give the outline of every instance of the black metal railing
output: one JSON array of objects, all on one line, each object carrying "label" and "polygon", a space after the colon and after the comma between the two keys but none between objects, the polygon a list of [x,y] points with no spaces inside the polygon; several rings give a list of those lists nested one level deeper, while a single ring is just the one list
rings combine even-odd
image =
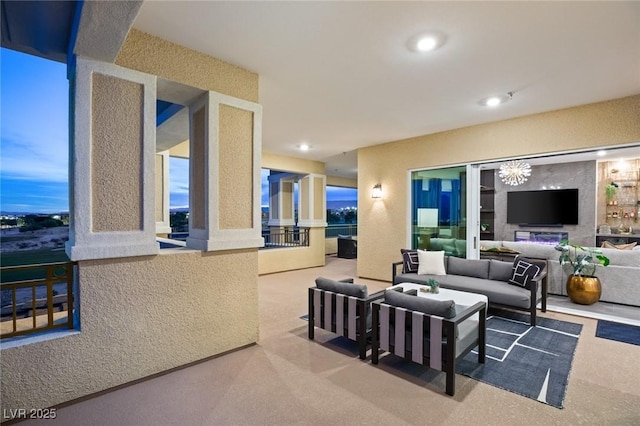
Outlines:
[{"label": "black metal railing", "polygon": [[264,232],[262,236],[265,240],[265,244],[263,248],[267,249],[271,248],[294,247],[308,247],[310,242],[309,232],[309,228],[296,228],[294,229],[286,229],[282,232],[275,233],[271,232]]},{"label": "black metal railing", "polygon": [[333,224],[329,224],[325,229],[325,238],[332,238],[337,237],[340,235],[352,236],[357,236],[357,224],[339,224],[337,225]]},{"label": "black metal railing", "polygon": [[57,263],[7,267],[0,268],[2,279],[0,286],[1,304],[0,324],[1,330],[0,338],[4,339],[12,337],[36,333],[52,329],[63,328],[73,329],[73,309],[74,305],[73,288],[74,262],[61,262]]}]

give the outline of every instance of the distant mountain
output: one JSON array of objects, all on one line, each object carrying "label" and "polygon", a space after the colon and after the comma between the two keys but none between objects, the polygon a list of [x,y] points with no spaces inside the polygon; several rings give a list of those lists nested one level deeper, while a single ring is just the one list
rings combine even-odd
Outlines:
[{"label": "distant mountain", "polygon": [[60,211],[50,212],[20,212],[10,211],[12,212],[6,211],[0,211],[0,215],[5,216],[15,216],[38,215],[46,216],[55,215],[59,215],[63,216],[65,215],[69,215],[69,211],[65,211],[59,212]]}]

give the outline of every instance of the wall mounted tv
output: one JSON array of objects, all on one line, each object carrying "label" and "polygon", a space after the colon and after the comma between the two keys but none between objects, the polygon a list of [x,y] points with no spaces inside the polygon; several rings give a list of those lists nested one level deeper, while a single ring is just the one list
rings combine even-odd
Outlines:
[{"label": "wall mounted tv", "polygon": [[542,190],[530,191],[513,191],[507,193],[507,223],[531,226],[547,226],[578,225],[578,188],[575,189]]}]

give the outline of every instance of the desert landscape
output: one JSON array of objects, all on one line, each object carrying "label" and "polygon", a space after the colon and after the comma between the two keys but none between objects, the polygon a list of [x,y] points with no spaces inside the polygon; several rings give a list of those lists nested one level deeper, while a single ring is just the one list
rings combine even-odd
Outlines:
[{"label": "desert landscape", "polygon": [[[20,232],[18,228],[2,229],[0,235],[0,255],[3,267],[26,264],[38,264],[65,261],[64,247],[69,238],[69,226],[61,226],[31,231]],[[46,309],[40,306],[47,297],[47,287],[44,283],[35,286],[35,294],[31,287],[23,287],[15,289],[15,307],[20,317],[25,315],[31,319],[18,319],[17,331],[33,327],[33,310],[30,306],[37,306],[35,314],[37,321],[36,327],[40,327],[47,318]],[[3,334],[11,332],[13,327],[11,323],[13,312],[12,290],[3,288],[0,297],[1,312],[0,321]],[[67,316],[67,291],[65,282],[53,283],[54,304],[59,312],[54,312],[54,319],[63,321]],[[3,273],[3,281],[8,280],[25,279],[17,272],[9,272],[5,277]],[[33,273],[25,272],[27,279],[34,279]]]},{"label": "desert landscape", "polygon": [[69,226],[61,226],[59,227],[47,228],[33,231],[19,232],[19,228],[15,228],[3,229],[0,234],[0,252],[6,252],[27,251],[45,249],[59,249],[63,250],[66,242],[69,238]]}]

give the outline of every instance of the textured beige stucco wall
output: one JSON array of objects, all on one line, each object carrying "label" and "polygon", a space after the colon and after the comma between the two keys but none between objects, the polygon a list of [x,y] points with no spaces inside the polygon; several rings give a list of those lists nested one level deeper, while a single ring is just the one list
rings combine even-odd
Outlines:
[{"label": "textured beige stucco wall", "polygon": [[312,212],[309,211],[309,202],[311,198],[315,195],[310,193],[310,177],[303,177],[299,182],[299,210],[298,214],[299,220],[308,220],[312,219]]},{"label": "textured beige stucco wall", "polygon": [[246,167],[253,165],[253,112],[221,104],[220,109],[219,144],[219,221],[220,229],[246,229],[253,227],[253,167]]},{"label": "textured beige stucco wall", "polygon": [[[411,169],[468,163],[496,159],[640,142],[640,95],[619,99],[454,130],[360,149],[358,155],[358,276],[383,280],[391,280],[390,264],[400,259],[400,249],[406,246],[409,193],[407,172]],[[380,182],[383,188],[383,199],[372,199],[370,195],[371,187]]]},{"label": "textured beige stucco wall", "polygon": [[205,210],[206,206],[206,187],[205,183],[206,177],[206,163],[207,152],[205,148],[206,144],[206,109],[203,107],[193,113],[191,133],[192,137],[190,146],[194,156],[190,160],[190,215],[191,227],[197,229],[206,229],[206,214]]},{"label": "textured beige stucco wall", "polygon": [[254,73],[199,52],[189,49],[135,29],[132,29],[116,59],[116,64],[132,69],[156,75],[163,78],[206,90],[215,91],[254,102],[258,102],[258,75]]},{"label": "textured beige stucco wall", "polygon": [[[2,349],[0,358],[2,373],[1,381],[2,409],[8,409],[48,407],[256,342],[258,338],[258,297],[257,293],[258,261],[257,248],[211,253],[184,251],[179,254],[162,254],[157,256],[79,262],[79,277],[82,331],[50,340]],[[165,77],[175,81],[253,101],[258,101],[258,75],[207,56],[134,30],[130,34],[117,60],[118,65]],[[249,170],[252,163],[240,167]]]},{"label": "textured beige stucco wall", "polygon": [[329,255],[330,254],[337,254],[337,237],[334,237],[330,238],[326,238],[325,241],[325,254]]},{"label": "textured beige stucco wall", "polygon": [[91,125],[92,139],[91,154],[92,232],[131,231],[142,230],[143,217],[142,194],[142,171],[143,88],[140,84],[94,72],[92,79],[92,121]]},{"label": "textured beige stucco wall", "polygon": [[282,182],[282,206],[281,219],[287,219],[291,220],[295,218],[293,217],[294,205],[294,186],[293,182]]},{"label": "textured beige stucco wall", "polygon": [[187,138],[187,140],[180,143],[180,144],[176,145],[169,150],[169,153],[171,157],[176,157],[180,158],[189,159],[190,155],[189,154],[190,152],[189,141]]},{"label": "textured beige stucco wall", "polygon": [[79,262],[80,303],[82,312],[82,332],[71,336],[16,348],[2,350],[2,407],[12,409],[50,406],[93,393],[255,342],[258,338],[257,257],[254,250],[223,253],[209,253],[191,252],[180,254],[96,261]]},{"label": "textured beige stucco wall", "polygon": [[264,250],[259,251],[259,275],[298,269],[316,267],[325,265],[325,228],[310,228],[310,247],[274,249]]},{"label": "textured beige stucco wall", "polygon": [[279,184],[276,182],[271,182],[269,185],[269,203],[270,209],[269,213],[271,218],[279,218],[280,214],[280,208],[278,200],[279,198]]},{"label": "textured beige stucco wall", "polygon": [[[321,220],[324,218],[326,205],[325,200],[326,192],[324,186],[324,179],[316,177],[312,179],[314,179],[314,195],[313,193],[314,207],[313,205],[314,210],[312,219],[317,220]],[[319,187],[322,190],[318,190]]]},{"label": "textured beige stucco wall", "polygon": [[329,186],[336,186],[350,188],[357,188],[357,179],[346,178],[337,176],[327,176],[327,180],[326,184]]},{"label": "textured beige stucco wall", "polygon": [[262,158],[261,167],[267,169],[297,173],[308,173],[325,174],[325,164],[322,162],[286,156],[263,151],[262,154]]}]

